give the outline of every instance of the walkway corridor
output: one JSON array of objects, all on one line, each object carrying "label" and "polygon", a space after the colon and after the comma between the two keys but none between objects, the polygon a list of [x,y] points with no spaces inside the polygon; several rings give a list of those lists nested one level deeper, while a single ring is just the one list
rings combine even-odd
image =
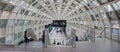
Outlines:
[{"label": "walkway corridor", "polygon": [[53,46],[55,47],[51,47],[43,48],[43,47],[42,44],[43,46],[42,42],[38,42],[36,41],[24,44],[21,44],[20,46],[13,48],[8,47],[10,48],[7,47],[0,47],[0,52],[120,52],[120,43],[119,43],[105,39],[97,39],[95,43],[89,42],[77,42],[76,48],[68,47],[70,46],[64,47],[65,46],[61,47],[56,46],[58,47]]}]

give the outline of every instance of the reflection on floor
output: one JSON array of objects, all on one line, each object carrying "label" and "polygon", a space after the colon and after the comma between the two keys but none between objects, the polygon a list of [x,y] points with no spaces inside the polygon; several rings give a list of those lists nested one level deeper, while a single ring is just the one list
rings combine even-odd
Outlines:
[{"label": "reflection on floor", "polygon": [[14,48],[10,48],[6,47],[7,48],[4,47],[0,48],[0,52],[44,52],[43,49],[44,51],[43,45],[41,41],[35,41],[31,42],[22,44],[19,46]]},{"label": "reflection on floor", "polygon": [[120,43],[119,43],[105,39],[97,39],[95,43],[89,42],[77,42],[76,48],[68,47],[70,46],[64,47],[66,46],[62,47],[54,47],[56,46],[53,47],[43,48],[43,46],[42,42],[35,41],[33,42],[23,44],[15,48],[11,48],[5,47],[7,48],[3,47],[0,47],[0,52],[120,52]]},{"label": "reflection on floor", "polygon": [[31,48],[39,48],[43,47],[43,43],[38,41],[33,41],[31,42],[22,44],[18,47],[22,47]]}]

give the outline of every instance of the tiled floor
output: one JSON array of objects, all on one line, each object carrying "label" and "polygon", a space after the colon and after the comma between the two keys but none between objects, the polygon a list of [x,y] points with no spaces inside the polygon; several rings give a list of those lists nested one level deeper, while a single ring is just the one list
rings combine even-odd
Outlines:
[{"label": "tiled floor", "polygon": [[114,42],[116,41],[112,41],[105,39],[97,39],[95,43],[89,42],[77,42],[76,45],[77,43],[76,48],[73,48],[69,46],[65,47],[66,46],[62,47],[54,47],[56,46],[52,47],[43,48],[43,46],[42,42],[36,42],[36,41],[24,44],[21,45],[15,48],[1,47],[0,48],[0,52],[120,52],[120,43]]},{"label": "tiled floor", "polygon": [[105,39],[97,39],[95,43],[89,42],[83,42],[77,43],[76,52],[82,52],[80,51],[85,52],[120,52],[120,43],[113,41],[112,41]]}]

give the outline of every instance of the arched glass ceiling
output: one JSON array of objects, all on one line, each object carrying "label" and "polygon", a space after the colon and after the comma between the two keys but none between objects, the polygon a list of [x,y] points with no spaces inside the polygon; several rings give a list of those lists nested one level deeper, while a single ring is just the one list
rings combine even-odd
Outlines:
[{"label": "arched glass ceiling", "polygon": [[[102,23],[104,22],[99,22],[103,20],[103,19],[99,17],[101,16],[102,18],[102,16],[98,14],[101,13],[98,11],[102,11],[98,9],[100,8],[102,9],[104,13],[109,12],[115,10],[111,7],[114,7],[110,4],[112,4],[118,1],[119,0],[23,0],[25,1],[36,8],[41,12],[47,15],[48,19],[50,17],[55,20],[56,19],[60,19],[58,20],[62,19],[60,20],[65,19],[67,20],[70,19],[68,20],[72,19],[74,22],[73,23],[77,20],[75,20],[71,18],[76,18],[75,19],[79,17],[80,18],[83,20],[87,21],[83,23],[86,24],[86,23],[88,20],[92,22],[92,24],[95,20],[95,23],[97,22]],[[109,18],[106,18],[107,21],[109,21],[109,20]],[[110,26],[109,22],[108,23],[107,22],[108,26]],[[95,25],[99,25],[97,24],[95,24]],[[113,14],[115,17],[114,13]],[[99,18],[96,18],[97,17]]]}]

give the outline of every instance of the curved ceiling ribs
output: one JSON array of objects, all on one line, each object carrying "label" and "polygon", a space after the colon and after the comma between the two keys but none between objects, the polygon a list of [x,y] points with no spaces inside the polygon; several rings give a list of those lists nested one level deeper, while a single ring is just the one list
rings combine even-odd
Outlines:
[{"label": "curved ceiling ribs", "polygon": [[[30,12],[26,15],[29,16],[34,16],[39,18],[32,18],[32,17],[30,18],[35,20],[33,21],[40,21],[37,23],[43,25],[42,21],[43,22],[47,22],[44,24],[50,23],[50,21],[55,20],[67,20],[67,23],[73,27],[73,26],[79,29],[76,30],[80,31],[78,30],[83,28],[85,31],[87,26],[89,28],[94,28],[94,29],[99,32],[95,32],[99,34],[104,30],[104,26],[105,28],[107,21],[108,23],[108,24],[111,28],[112,23],[111,25],[112,22],[111,22],[109,17],[108,16],[108,14],[105,8],[105,6],[111,5],[112,7],[112,4],[120,0],[109,0],[108,2],[106,1],[108,0],[104,0],[104,2],[107,2],[107,3],[105,3],[101,4],[100,0],[20,0],[24,3],[20,5],[20,4],[15,8],[20,8],[20,9],[19,10],[21,13],[21,10],[25,9],[25,10],[22,14],[26,14],[29,10]],[[26,7],[22,5],[26,5],[24,4],[27,3],[26,6],[27,4],[28,9],[26,9],[24,8]],[[108,17],[104,18],[103,16],[101,15],[104,15]],[[33,10],[30,9],[35,9]],[[21,8],[20,7],[23,7]],[[119,20],[118,21],[119,23]]]}]

